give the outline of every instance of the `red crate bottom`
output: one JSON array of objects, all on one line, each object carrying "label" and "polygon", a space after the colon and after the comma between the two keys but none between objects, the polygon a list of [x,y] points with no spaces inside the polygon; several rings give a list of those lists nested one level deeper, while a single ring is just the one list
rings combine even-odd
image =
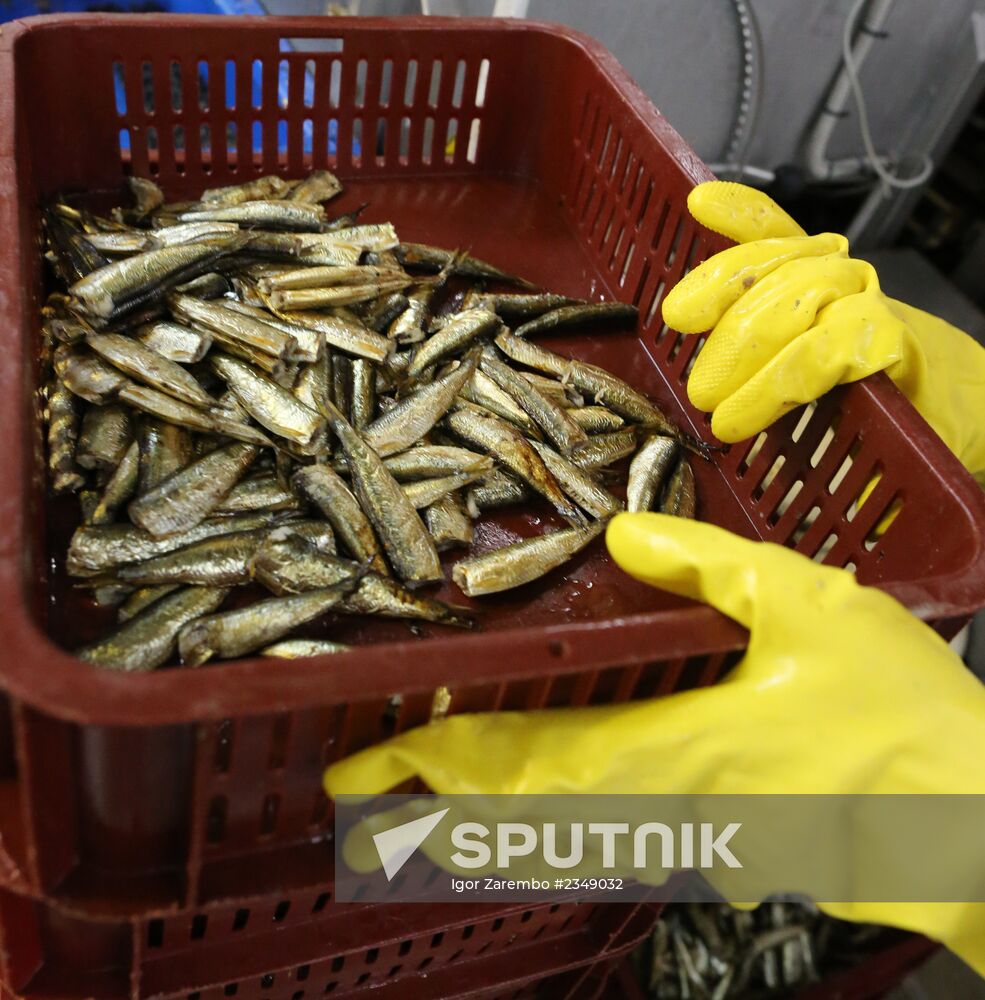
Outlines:
[{"label": "red crate bottom", "polygon": [[518,996],[544,976],[565,973],[583,997],[577,970],[628,952],[651,931],[661,907],[656,904],[570,902],[535,905],[415,904],[385,905],[332,903],[328,892],[293,897],[291,901],[271,897],[172,917],[130,921],[91,921],[59,911],[38,900],[2,891],[0,897],[4,985],[17,995],[32,1000],[84,997],[100,1000],[204,1000],[302,1000],[306,997],[373,995],[373,999]]}]

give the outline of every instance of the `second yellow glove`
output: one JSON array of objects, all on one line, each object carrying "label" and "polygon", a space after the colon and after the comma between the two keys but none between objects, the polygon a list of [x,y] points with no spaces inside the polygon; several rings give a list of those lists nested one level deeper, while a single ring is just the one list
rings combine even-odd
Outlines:
[{"label": "second yellow glove", "polygon": [[[820,565],[781,546],[748,541],[711,525],[650,513],[617,515],[606,533],[610,552],[621,567],[642,581],[715,606],[750,630],[749,648],[741,663],[718,685],[648,701],[588,708],[456,715],[404,733],[329,767],[324,785],[330,795],[380,793],[416,776],[441,794],[828,794],[985,794],[985,689],[941,639],[887,594],[859,585],[848,571]],[[985,973],[985,903],[826,903],[825,910],[844,919],[887,923],[925,933],[943,941]],[[949,838],[968,851],[959,860],[973,886],[983,877],[983,861],[977,838]],[[757,863],[770,866],[769,844]]]},{"label": "second yellow glove", "polygon": [[663,302],[663,317],[670,327],[685,333],[711,332],[691,371],[687,392],[695,406],[712,413],[712,431],[729,443],[751,437],[797,406],[815,400],[837,384],[854,381],[884,369],[967,468],[985,482],[985,352],[972,338],[940,319],[884,296],[872,265],[849,257],[847,240],[833,233],[809,237],[786,213],[760,191],[724,182],[708,182],[693,189],[687,203],[696,220],[740,244],[711,257],[682,279]]}]

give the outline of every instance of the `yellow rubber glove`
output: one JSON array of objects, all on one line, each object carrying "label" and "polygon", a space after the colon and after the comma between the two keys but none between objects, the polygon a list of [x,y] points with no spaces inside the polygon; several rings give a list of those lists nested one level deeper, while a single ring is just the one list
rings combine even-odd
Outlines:
[{"label": "yellow rubber glove", "polygon": [[[818,565],[785,547],[748,541],[711,525],[649,513],[618,515],[606,534],[610,552],[622,568],[647,583],[711,604],[750,630],[748,653],[719,685],[650,701],[602,707],[452,716],[403,734],[330,767],[324,784],[329,795],[383,792],[416,775],[437,793],[805,793],[985,793],[985,690],[940,637],[885,593],[858,585],[850,572]],[[846,904],[827,905],[828,912],[844,919],[882,923],[919,931],[944,942],[985,974],[985,904]],[[981,875],[985,852],[974,851],[968,880]]]},{"label": "yellow rubber glove", "polygon": [[985,485],[985,352],[971,337],[940,319],[883,295],[873,266],[849,257],[847,239],[834,233],[809,236],[767,195],[739,184],[713,181],[695,187],[687,200],[690,212],[700,223],[740,244],[710,257],[680,281],[664,300],[663,318],[671,328],[687,334],[711,332],[690,373],[687,392],[694,406],[712,413],[712,431],[723,441],[736,442],[754,435],[797,406],[818,398],[834,386],[884,370],[967,468]]}]

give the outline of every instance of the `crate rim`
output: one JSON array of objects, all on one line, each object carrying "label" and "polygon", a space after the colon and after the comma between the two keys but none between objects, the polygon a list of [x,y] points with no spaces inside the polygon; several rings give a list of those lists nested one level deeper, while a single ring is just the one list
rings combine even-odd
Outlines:
[{"label": "crate rim", "polygon": [[[0,661],[0,686],[29,706],[66,721],[96,725],[141,726],[196,722],[367,699],[393,690],[424,691],[448,682],[450,664],[457,682],[498,683],[530,675],[512,665],[529,655],[554,674],[648,662],[657,652],[648,641],[655,627],[661,630],[660,657],[706,655],[743,649],[747,632],[711,607],[693,604],[602,621],[561,624],[484,633],[479,644],[472,635],[438,636],[427,640],[367,645],[346,653],[291,662],[290,668],[258,657],[217,664],[202,670],[167,670],[131,675],[91,667],[54,643],[31,617],[23,591],[20,536],[8,529],[0,541],[0,593],[16,595],[19,603],[9,609],[5,656]],[[962,505],[976,531],[967,562],[944,573],[879,586],[923,619],[960,618],[985,605],[985,493],[889,380],[881,374],[848,390],[868,395],[883,418],[931,456],[939,484]],[[625,97],[636,128],[644,129],[677,159],[694,184],[713,176],[603,44],[576,30],[547,22],[492,18],[447,18],[411,16],[399,19],[400,31],[445,32],[534,32],[560,38],[586,52]],[[146,14],[68,13],[23,18],[0,26],[0,79],[10,84],[0,87],[0,192],[17,194],[13,128],[14,52],[19,40],[32,33],[73,27],[91,30],[106,26],[141,25]],[[27,490],[26,415],[23,374],[10,364],[0,367],[0,416],[10,431],[5,440],[7,475],[16,495],[2,504],[7,524],[24,525],[21,502]],[[394,31],[393,18],[229,17],[210,15],[158,15],[177,28],[220,23],[229,27],[257,27],[295,37],[322,37],[345,28],[376,32]],[[18,331],[26,328],[28,294],[0,283],[0,321]],[[19,198],[0,198],[0,218],[16,235]],[[408,677],[405,660],[423,647],[428,653]],[[579,648],[584,637],[603,633],[607,639],[594,650]],[[17,260],[17,238],[0,247],[0,259]],[[44,656],[44,671],[36,671],[32,662]],[[703,638],[700,652],[692,645],[695,634]],[[12,266],[0,269],[0,275],[16,273]],[[222,683],[211,673],[222,669]]]}]

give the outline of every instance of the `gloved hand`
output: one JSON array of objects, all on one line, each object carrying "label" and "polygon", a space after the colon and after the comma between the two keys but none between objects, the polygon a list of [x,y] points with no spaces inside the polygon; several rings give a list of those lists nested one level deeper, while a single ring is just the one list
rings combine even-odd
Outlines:
[{"label": "gloved hand", "polygon": [[[941,639],[885,593],[858,585],[848,571],[817,565],[783,546],[747,541],[711,525],[649,513],[618,515],[607,530],[609,550],[622,568],[643,581],[690,598],[706,601],[750,629],[749,651],[727,679],[713,687],[644,702],[602,707],[452,716],[403,734],[330,767],[324,781],[329,795],[382,792],[417,774],[437,793],[928,793],[985,793],[985,690]],[[846,904],[827,905],[828,912],[845,919],[886,923],[919,931],[941,940],[985,974],[985,906],[966,904]],[[985,864],[977,849],[969,865]]]},{"label": "gloved hand", "polygon": [[846,238],[832,233],[809,236],[767,195],[739,184],[714,181],[698,185],[688,197],[688,207],[697,222],[739,243],[701,263],[669,292],[663,304],[663,318],[671,328],[690,335],[712,331],[694,364],[687,387],[692,404],[712,414],[712,430],[722,441],[735,442],[753,436],[798,405],[815,400],[837,384],[854,381],[883,369],[968,469],[985,485],[985,351],[968,335],[940,319],[884,295],[872,265],[850,257]]}]

